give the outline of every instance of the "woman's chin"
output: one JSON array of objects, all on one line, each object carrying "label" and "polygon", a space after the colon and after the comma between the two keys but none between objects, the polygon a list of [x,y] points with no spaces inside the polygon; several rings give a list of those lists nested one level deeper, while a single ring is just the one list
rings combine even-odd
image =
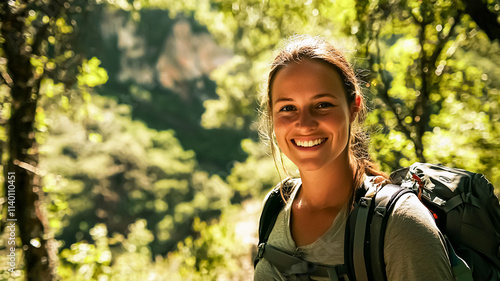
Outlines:
[{"label": "woman's chin", "polygon": [[326,165],[325,164],[318,161],[315,159],[303,159],[299,161],[294,161],[294,164],[298,167],[299,171],[304,172],[310,172],[319,170]]}]

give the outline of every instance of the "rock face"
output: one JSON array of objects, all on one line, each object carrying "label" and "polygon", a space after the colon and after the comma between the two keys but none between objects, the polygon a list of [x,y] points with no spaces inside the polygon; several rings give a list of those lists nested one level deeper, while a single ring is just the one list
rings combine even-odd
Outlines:
[{"label": "rock face", "polygon": [[[204,88],[200,81],[202,77],[206,77],[218,66],[230,59],[232,55],[229,51],[218,46],[208,32],[203,30],[193,31],[192,22],[185,18],[168,19],[168,11],[142,11],[140,22],[135,22],[122,12],[112,11],[104,11],[101,20],[102,24],[100,28],[103,39],[109,41],[106,45],[114,44],[118,51],[119,58],[117,58],[118,65],[115,79],[120,82],[132,81],[145,87],[160,86],[178,94],[185,100],[191,99],[197,93],[192,93],[192,89]],[[193,82],[198,84],[193,87],[189,87]]]},{"label": "rock face", "polygon": [[204,75],[209,75],[212,70],[230,58],[230,53],[218,47],[208,33],[194,34],[192,33],[190,24],[185,20],[179,20],[173,27],[173,34],[167,38],[157,63],[156,68],[159,81],[163,87],[173,89],[181,94],[184,98],[188,98],[189,94],[182,85],[185,80],[189,81],[198,79]]}]

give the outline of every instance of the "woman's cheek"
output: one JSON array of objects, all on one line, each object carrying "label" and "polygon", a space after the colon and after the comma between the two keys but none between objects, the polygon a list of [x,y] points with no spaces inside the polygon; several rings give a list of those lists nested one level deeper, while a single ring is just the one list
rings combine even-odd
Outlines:
[{"label": "woman's cheek", "polygon": [[281,149],[285,148],[286,144],[287,127],[287,123],[290,123],[285,120],[287,118],[281,118],[277,117],[279,118],[275,118],[274,128],[274,132],[279,146]]}]

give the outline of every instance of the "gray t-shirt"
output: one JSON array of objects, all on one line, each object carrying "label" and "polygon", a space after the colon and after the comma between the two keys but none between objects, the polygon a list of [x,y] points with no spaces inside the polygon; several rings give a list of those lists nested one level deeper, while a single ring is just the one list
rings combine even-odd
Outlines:
[{"label": "gray t-shirt", "polygon": [[[398,201],[389,219],[386,232],[384,248],[384,258],[386,266],[386,271],[389,281],[445,280],[453,280],[450,264],[445,248],[445,243],[441,238],[439,231],[430,213],[414,194],[408,194]],[[290,231],[291,206],[297,192],[301,185],[298,180],[289,200],[278,216],[274,227],[268,239],[269,244],[281,250],[300,257],[308,261],[329,265],[344,264],[344,241],[345,227],[348,215],[347,207],[340,211],[329,229],[316,241],[308,245],[296,247]],[[254,275],[254,281],[285,280],[295,280],[286,278],[273,266],[265,259],[261,259],[257,265]]]}]

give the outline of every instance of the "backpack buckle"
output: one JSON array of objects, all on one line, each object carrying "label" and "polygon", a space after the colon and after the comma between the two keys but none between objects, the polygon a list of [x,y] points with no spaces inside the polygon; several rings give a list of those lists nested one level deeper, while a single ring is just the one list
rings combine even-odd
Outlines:
[{"label": "backpack buckle", "polygon": [[383,217],[385,216],[387,212],[387,208],[386,207],[382,207],[380,206],[375,208],[375,213],[380,216]]},{"label": "backpack buckle", "polygon": [[359,202],[360,206],[365,207],[369,207],[369,206],[371,202],[371,198],[363,197],[361,198],[360,198]]},{"label": "backpack buckle", "polygon": [[264,254],[265,248],[265,244],[267,243],[262,243],[258,245],[258,249],[257,256],[259,259],[262,259]]}]

